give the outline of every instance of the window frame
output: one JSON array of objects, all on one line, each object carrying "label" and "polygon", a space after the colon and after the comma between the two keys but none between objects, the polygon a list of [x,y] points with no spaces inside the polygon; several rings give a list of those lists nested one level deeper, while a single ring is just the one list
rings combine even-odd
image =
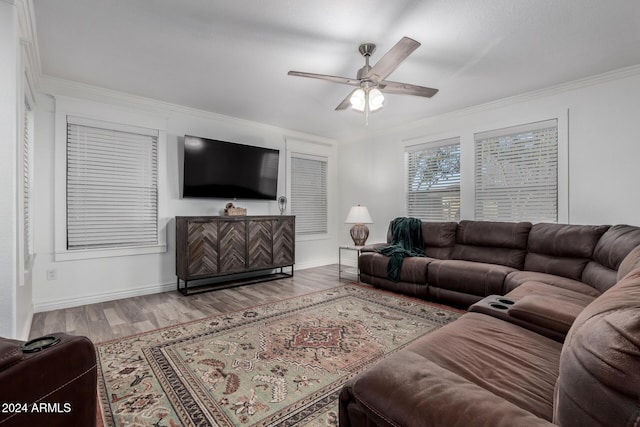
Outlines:
[{"label": "window frame", "polygon": [[[55,160],[54,183],[55,206],[54,219],[55,224],[54,237],[54,261],[61,261],[135,255],[167,252],[166,231],[167,219],[165,215],[165,203],[162,189],[166,179],[165,155],[167,118],[136,110],[122,109],[96,102],[66,97],[56,96],[55,131],[54,141],[55,147]],[[115,127],[122,126],[129,126],[149,129],[158,132],[157,145],[157,180],[158,194],[157,217],[157,244],[140,246],[125,247],[78,249],[67,249],[67,115],[107,123],[112,123]]]}]

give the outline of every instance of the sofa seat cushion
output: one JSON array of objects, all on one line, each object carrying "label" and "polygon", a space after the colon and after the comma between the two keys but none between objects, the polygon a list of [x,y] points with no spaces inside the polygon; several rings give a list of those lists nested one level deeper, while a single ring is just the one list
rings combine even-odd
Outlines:
[{"label": "sofa seat cushion", "polygon": [[[410,283],[423,284],[427,284],[427,271],[428,265],[435,259],[427,257],[408,257],[403,259],[402,267],[400,271],[400,281]],[[362,253],[358,259],[358,263],[360,272],[371,276],[383,278],[388,278],[387,271],[387,266],[389,262],[389,258],[379,253],[368,252]]]},{"label": "sofa seat cushion", "polygon": [[504,285],[504,294],[509,293],[518,287],[526,282],[541,282],[545,284],[569,290],[578,293],[594,297],[600,296],[600,292],[596,289],[582,282],[553,274],[531,271],[517,271],[511,273],[506,277]]},{"label": "sofa seat cushion", "polygon": [[569,289],[541,282],[533,281],[528,281],[517,287],[505,295],[507,297],[514,300],[518,300],[526,296],[532,295],[549,296],[558,296],[575,304],[579,304],[584,308],[596,298],[595,296],[589,295]]},{"label": "sofa seat cushion", "polygon": [[[511,414],[515,417],[522,416],[519,408],[545,420],[551,420],[554,388],[557,377],[561,344],[513,324],[480,313],[467,313],[457,320],[420,338],[401,351],[379,362],[348,384],[355,396],[367,406],[390,418],[398,425],[528,425],[509,418]],[[464,419],[474,415],[481,417],[490,416],[490,421],[485,424],[473,419]],[[452,407],[457,403],[464,402],[465,407]],[[481,416],[482,410],[488,412]]]},{"label": "sofa seat cushion", "polygon": [[436,287],[452,291],[484,297],[490,295],[503,293],[503,284],[505,279],[508,274],[517,270],[510,267],[500,265],[460,260],[435,260],[429,264],[428,272],[427,283]]},{"label": "sofa seat cushion", "polygon": [[516,325],[479,313],[467,313],[457,320],[427,335],[408,346],[405,351],[414,352],[448,370],[520,407],[546,420],[552,420],[552,412],[554,389],[558,374],[559,361],[562,344]]},{"label": "sofa seat cushion", "polygon": [[340,412],[339,426],[344,427],[362,427],[366,426],[387,427],[426,427],[458,427],[479,426],[504,427],[523,426],[536,427],[541,426],[550,427],[554,425],[508,401],[423,357],[413,352],[401,352],[388,357],[346,384],[340,394]]}]

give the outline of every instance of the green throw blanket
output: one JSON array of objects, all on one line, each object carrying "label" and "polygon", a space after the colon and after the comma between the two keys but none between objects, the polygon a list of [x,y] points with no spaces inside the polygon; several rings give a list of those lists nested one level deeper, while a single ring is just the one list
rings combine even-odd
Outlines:
[{"label": "green throw blanket", "polygon": [[391,224],[391,244],[378,249],[378,252],[390,258],[387,268],[387,276],[396,283],[400,280],[400,272],[404,258],[407,257],[424,256],[424,245],[423,241],[421,220],[414,218],[400,217],[394,219]]}]

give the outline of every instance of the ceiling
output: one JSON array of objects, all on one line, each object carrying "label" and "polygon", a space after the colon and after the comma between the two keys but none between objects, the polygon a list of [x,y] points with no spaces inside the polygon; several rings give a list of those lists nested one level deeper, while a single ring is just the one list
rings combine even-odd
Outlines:
[{"label": "ceiling", "polygon": [[[390,127],[403,125],[423,118],[543,88],[640,63],[640,0],[318,0],[314,1],[296,0],[34,0],[42,74],[257,122],[338,139],[356,138]],[[378,44],[370,61],[374,63],[405,35],[422,43],[387,79],[441,89],[432,99],[388,94],[383,110],[373,113],[365,129],[363,114],[351,110],[333,111],[352,87],[286,75],[289,70],[353,77],[364,62],[357,48],[363,41]]]}]

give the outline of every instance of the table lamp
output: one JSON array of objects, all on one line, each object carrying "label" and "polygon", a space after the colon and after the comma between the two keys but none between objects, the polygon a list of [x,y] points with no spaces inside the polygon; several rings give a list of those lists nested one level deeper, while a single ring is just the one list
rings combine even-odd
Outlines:
[{"label": "table lamp", "polygon": [[345,221],[346,224],[354,224],[350,231],[351,236],[355,245],[358,246],[364,246],[369,234],[368,226],[364,225],[373,223],[367,208],[364,206],[357,205],[352,207],[349,212]]}]

